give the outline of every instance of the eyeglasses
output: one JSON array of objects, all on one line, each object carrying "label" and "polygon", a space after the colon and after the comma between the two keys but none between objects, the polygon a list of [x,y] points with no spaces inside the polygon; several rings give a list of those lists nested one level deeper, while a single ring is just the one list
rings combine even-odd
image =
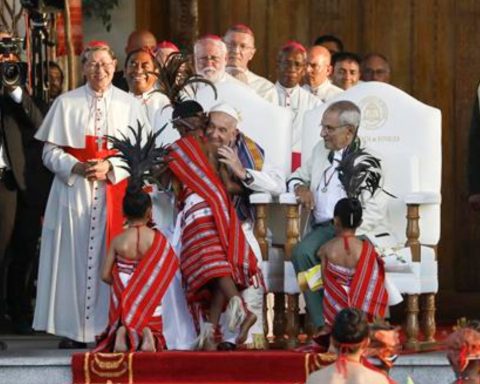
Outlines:
[{"label": "eyeglasses", "polygon": [[113,60],[112,62],[97,62],[87,63],[86,66],[89,71],[93,71],[100,68],[104,70],[108,70],[114,64]]},{"label": "eyeglasses", "polygon": [[321,131],[325,131],[330,134],[341,128],[349,126],[348,124],[345,124],[337,126],[333,126],[321,124],[320,123]]},{"label": "eyeglasses", "polygon": [[240,44],[232,43],[227,43],[226,45],[229,51],[234,51],[237,49],[242,52],[247,51],[254,48],[253,46],[249,46],[245,44],[241,43]]}]

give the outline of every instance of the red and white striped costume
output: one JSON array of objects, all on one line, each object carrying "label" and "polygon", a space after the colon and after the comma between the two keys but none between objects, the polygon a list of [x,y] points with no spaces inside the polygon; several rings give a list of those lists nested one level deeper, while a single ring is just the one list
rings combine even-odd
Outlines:
[{"label": "red and white striped costume", "polygon": [[[138,350],[143,330],[146,326],[150,328],[156,341],[156,351],[166,348],[162,330],[162,319],[158,312],[158,308],[165,293],[178,268],[178,260],[173,250],[167,240],[160,232],[156,231],[153,243],[148,252],[139,261],[121,260],[116,260],[112,271],[113,279],[110,301],[109,324],[106,330],[100,337],[95,351],[112,351],[117,330],[122,324],[126,328],[129,341],[130,351]],[[127,284],[124,283],[123,275],[127,274],[132,272]]]},{"label": "red and white striped costume", "polygon": [[218,277],[231,275],[235,283],[242,288],[258,284],[260,272],[257,268],[257,260],[246,239],[233,205],[222,183],[210,165],[198,142],[192,137],[187,137],[174,142],[171,146],[169,167],[183,185],[183,195],[181,199],[183,204],[181,266],[186,286],[188,299],[193,299],[198,290],[212,279]]},{"label": "red and white striped costume", "polygon": [[365,312],[369,321],[373,321],[377,317],[383,317],[388,303],[388,296],[385,286],[385,274],[383,262],[379,257],[370,241],[364,241],[360,258],[355,269],[344,268],[328,262],[324,267],[324,293],[323,306],[326,323],[330,325],[333,324],[336,314],[345,308],[353,307],[361,310]]}]

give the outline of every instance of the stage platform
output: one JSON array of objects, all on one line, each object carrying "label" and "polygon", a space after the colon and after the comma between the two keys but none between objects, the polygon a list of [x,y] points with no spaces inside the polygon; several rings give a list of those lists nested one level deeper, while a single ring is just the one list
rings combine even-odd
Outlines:
[{"label": "stage platform", "polygon": [[[185,371],[189,369],[196,371],[191,375],[196,379],[191,383],[255,383],[255,374],[263,369],[275,376],[272,371],[288,367],[299,367],[299,377],[304,376],[305,368],[305,354],[292,352],[270,351],[264,352],[249,351],[245,352],[210,353],[168,352],[162,357],[148,354],[141,358],[143,362],[141,366],[133,359],[133,367],[137,364],[136,373],[139,379],[139,370],[159,370],[170,366],[184,378],[188,377]],[[26,337],[18,336],[2,336],[2,340],[7,342],[9,350],[0,352],[0,384],[64,384],[73,382],[71,364],[74,353],[81,369],[87,350],[79,350],[69,351],[56,349],[59,339],[48,335]],[[399,356],[391,375],[399,383],[405,384],[409,375],[416,384],[448,384],[452,382],[454,377],[443,351],[410,355]],[[235,362],[239,369],[233,369],[229,381],[224,375],[220,378],[215,377],[214,368],[223,367],[226,372],[226,361]],[[261,381],[261,383],[288,383],[279,379],[274,381]],[[138,381],[133,377],[133,383],[153,383],[156,381]],[[102,381],[94,381],[90,377],[91,383],[107,383],[107,378]],[[187,383],[188,381],[173,380],[172,383]],[[129,382],[124,380],[110,382]],[[242,379],[241,375],[245,375],[246,379]],[[202,377],[209,378],[202,381]]]}]

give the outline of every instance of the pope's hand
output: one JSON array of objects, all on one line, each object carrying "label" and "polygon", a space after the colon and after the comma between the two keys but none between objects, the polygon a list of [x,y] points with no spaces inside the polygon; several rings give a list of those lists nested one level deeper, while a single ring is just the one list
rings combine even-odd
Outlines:
[{"label": "pope's hand", "polygon": [[235,176],[242,180],[246,177],[246,170],[243,166],[235,150],[228,146],[224,145],[218,148],[219,162],[226,164]]},{"label": "pope's hand", "polygon": [[107,174],[111,168],[111,164],[108,160],[98,159],[88,160],[89,165],[86,171],[85,177],[91,181],[102,181],[107,179]]},{"label": "pope's hand", "polygon": [[314,198],[313,194],[309,188],[307,186],[303,185],[298,185],[295,189],[295,195],[297,199],[297,201],[301,204],[308,210],[313,210],[314,206]]}]

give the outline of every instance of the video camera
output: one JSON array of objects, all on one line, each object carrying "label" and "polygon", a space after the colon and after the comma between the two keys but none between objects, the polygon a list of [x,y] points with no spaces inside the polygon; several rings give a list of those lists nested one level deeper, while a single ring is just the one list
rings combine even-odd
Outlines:
[{"label": "video camera", "polygon": [[[2,86],[24,86],[27,81],[28,66],[27,63],[11,59],[0,62],[0,82]],[[13,54],[17,57],[20,56],[22,39],[18,38],[5,37],[5,38],[0,39],[0,56],[7,57]]]}]

